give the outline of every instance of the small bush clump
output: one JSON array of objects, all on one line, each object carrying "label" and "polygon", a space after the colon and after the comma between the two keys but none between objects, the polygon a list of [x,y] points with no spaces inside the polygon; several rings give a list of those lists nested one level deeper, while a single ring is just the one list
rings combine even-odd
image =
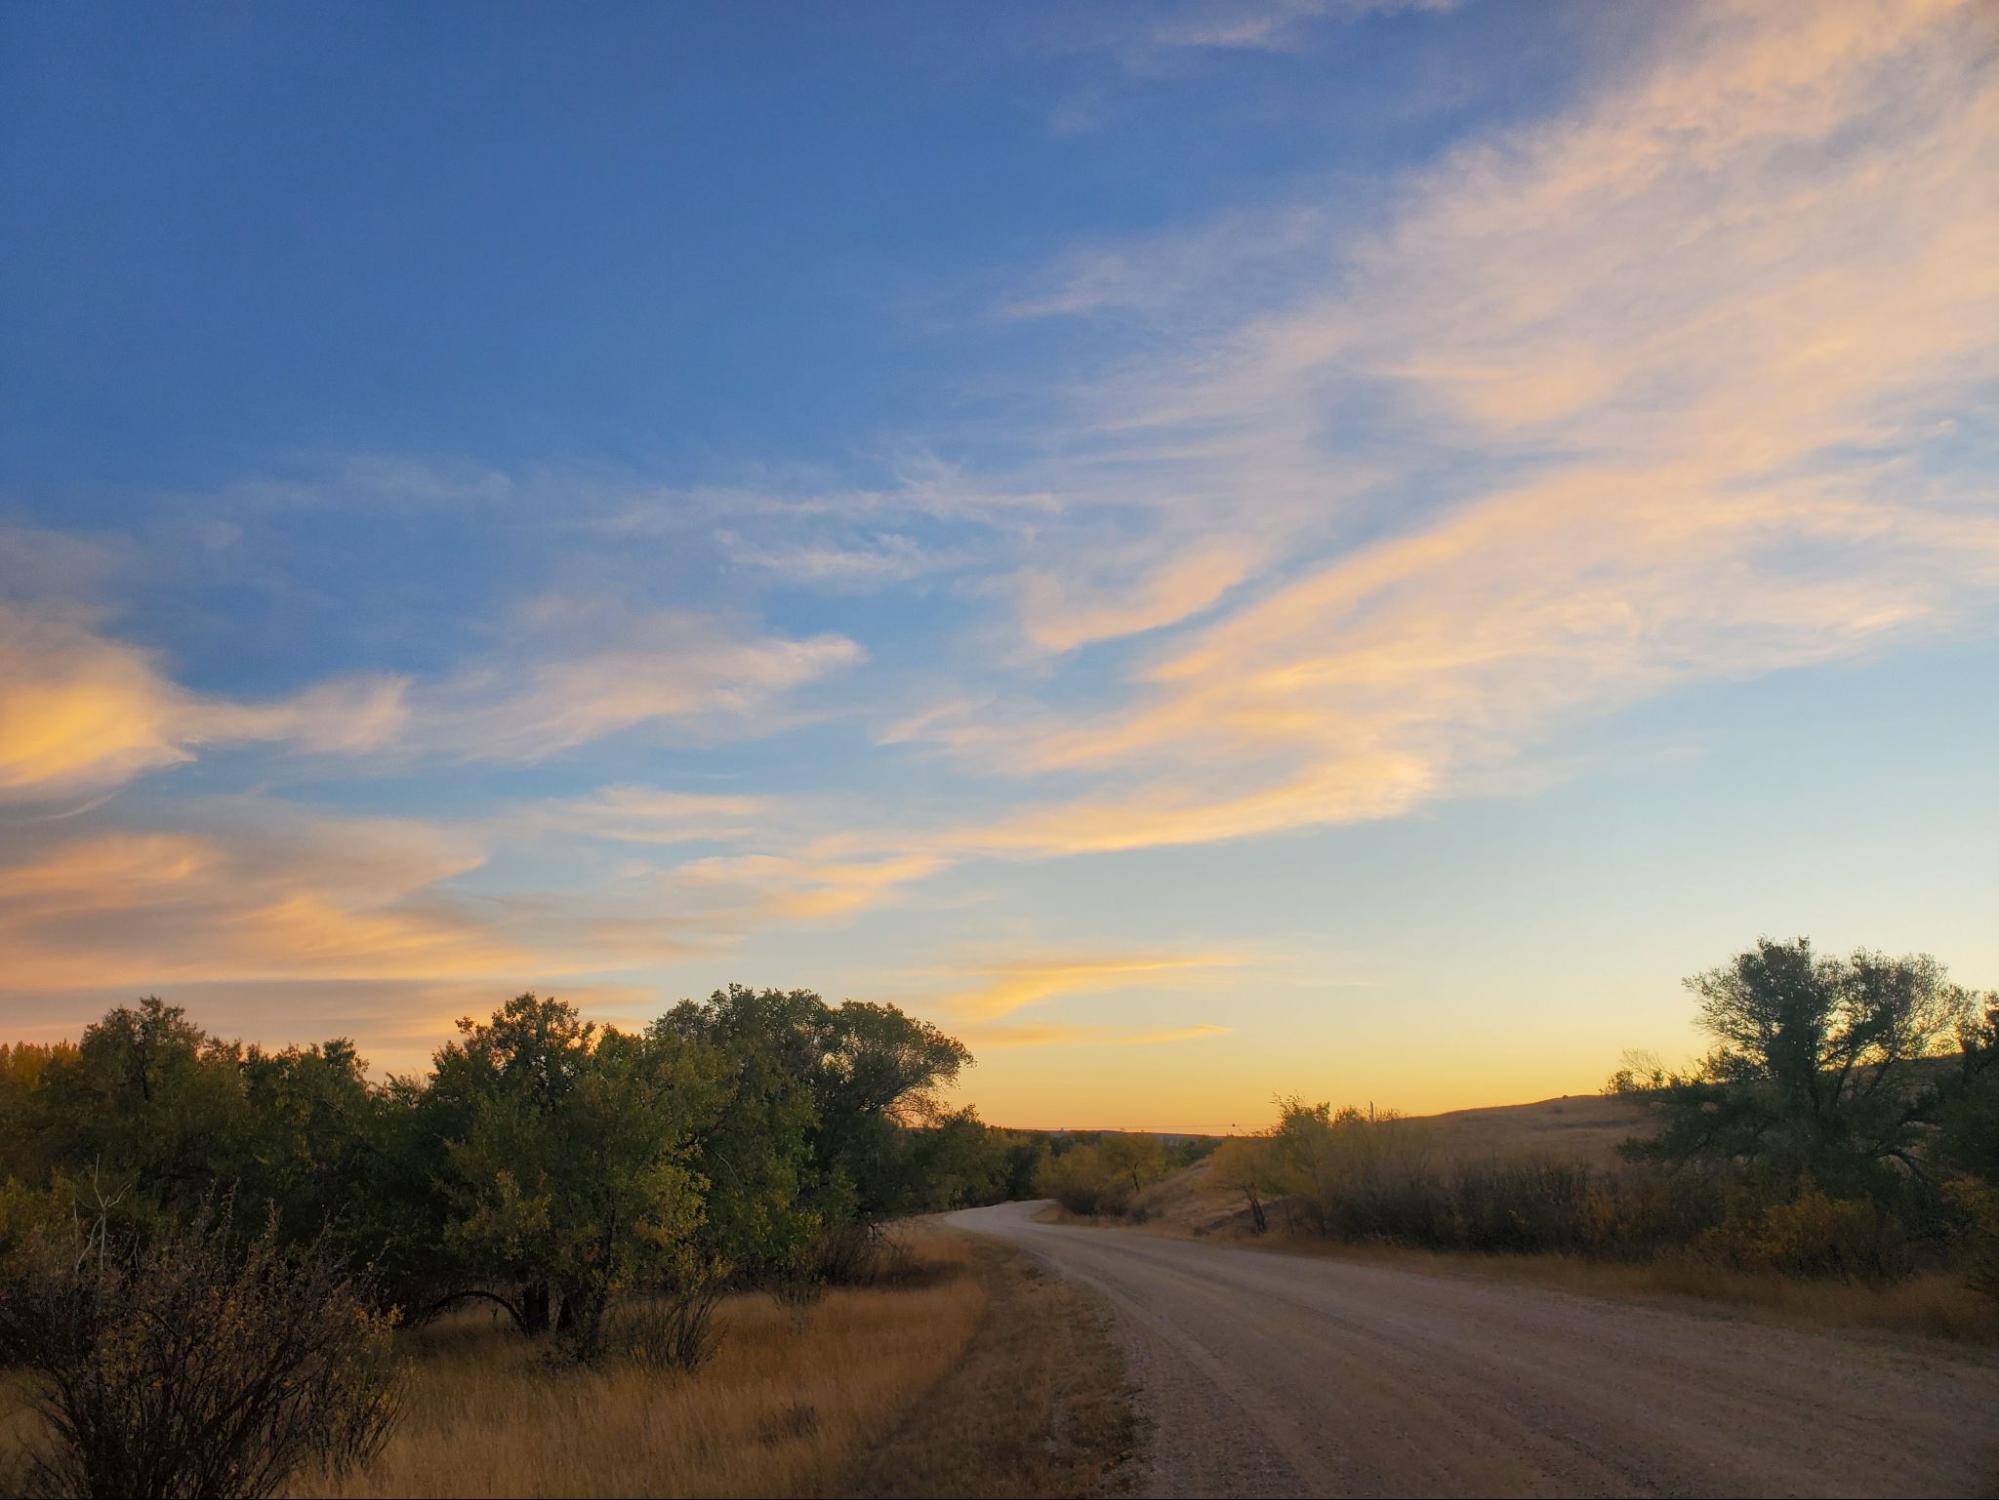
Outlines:
[{"label": "small bush clump", "polygon": [[714,1317],[723,1295],[719,1286],[709,1284],[680,1294],[636,1302],[625,1310],[613,1334],[614,1347],[626,1360],[645,1369],[690,1372],[709,1362],[720,1344],[721,1330]]}]

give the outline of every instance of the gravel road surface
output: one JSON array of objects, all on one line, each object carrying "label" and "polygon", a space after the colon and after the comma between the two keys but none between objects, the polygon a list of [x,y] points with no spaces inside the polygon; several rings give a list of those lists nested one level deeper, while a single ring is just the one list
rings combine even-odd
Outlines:
[{"label": "gravel road surface", "polygon": [[1165,1496],[1308,1495],[1993,1495],[1999,1482],[1999,1363],[1986,1352],[1912,1341],[1808,1332],[1515,1285],[1033,1220],[1039,1204],[1009,1204],[950,1215],[956,1226],[1018,1245],[1106,1299],[1152,1431],[1140,1493]]}]

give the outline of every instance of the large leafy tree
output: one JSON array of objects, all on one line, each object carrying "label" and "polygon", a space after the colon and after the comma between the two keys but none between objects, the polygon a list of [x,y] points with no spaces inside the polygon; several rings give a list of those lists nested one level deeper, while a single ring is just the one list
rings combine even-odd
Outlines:
[{"label": "large leafy tree", "polygon": [[189,1210],[219,1182],[237,1183],[254,1164],[251,1148],[255,1125],[245,1089],[240,1048],[214,1040],[187,1019],[183,1009],[150,996],[134,1006],[115,1008],[85,1030],[76,1051],[54,1059],[42,1070],[33,1125],[56,1177],[67,1178],[89,1171],[119,1184],[128,1208]]},{"label": "large leafy tree", "polygon": [[448,1203],[444,1240],[470,1278],[502,1281],[518,1291],[507,1303],[526,1331],[540,1332],[555,1311],[589,1353],[613,1298],[631,1288],[676,1286],[703,1273],[695,1240],[707,1184],[693,1166],[698,1134],[715,1119],[720,1093],[713,1051],[677,1037],[601,1031],[566,1003],[529,994],[510,1002],[487,1023],[461,1022],[461,1037],[438,1053],[430,1097],[421,1103],[442,1140],[441,1184]]},{"label": "large leafy tree", "polygon": [[717,1116],[700,1136],[693,1166],[712,1186],[701,1238],[712,1256],[744,1284],[789,1281],[798,1271],[813,1242],[841,1207],[819,1169],[814,1146],[820,1118],[815,1081],[823,1057],[827,1007],[811,992],[762,990],[732,984],[703,1002],[683,1001],[653,1024],[653,1036],[708,1046],[719,1059]]},{"label": "large leafy tree", "polygon": [[942,1091],[972,1062],[968,1048],[932,1024],[909,1016],[893,1005],[851,1001],[825,1011],[823,1053],[814,1077],[819,1114],[817,1150],[824,1171],[851,1186],[858,1214],[869,1219],[904,1210],[906,1203],[899,1128],[934,1120],[940,1112]]},{"label": "large leafy tree", "polygon": [[749,1273],[782,1272],[821,1229],[855,1217],[866,1221],[911,1208],[908,1127],[938,1119],[942,1091],[971,1061],[964,1044],[894,1006],[850,1001],[833,1007],[811,991],[752,990],[733,985],[701,1002],[685,1001],[657,1023],[658,1031],[705,1042],[723,1053],[730,1094],[719,1125],[704,1146],[703,1164],[722,1195],[740,1198],[722,1208],[714,1230],[722,1251]]},{"label": "large leafy tree", "polygon": [[1701,1000],[1700,1023],[1717,1044],[1695,1072],[1670,1078],[1659,1097],[1666,1119],[1656,1139],[1628,1144],[1627,1154],[1682,1163],[1750,1165],[1781,1178],[1813,1181],[1837,1193],[1879,1190],[1902,1172],[1923,1175],[1917,1145],[1939,1106],[1934,1065],[1928,1061],[1954,1049],[1971,1000],[1928,955],[1893,958],[1861,949],[1846,957],[1816,955],[1806,939],[1785,943],[1764,939],[1728,963],[1686,981]]}]

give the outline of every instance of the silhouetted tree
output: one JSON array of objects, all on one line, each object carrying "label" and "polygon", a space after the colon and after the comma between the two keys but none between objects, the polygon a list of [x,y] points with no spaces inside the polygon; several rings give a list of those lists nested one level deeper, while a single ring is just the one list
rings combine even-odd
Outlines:
[{"label": "silhouetted tree", "polygon": [[1967,992],[1947,982],[1943,967],[1927,955],[1893,958],[1859,949],[1847,958],[1816,956],[1805,939],[1783,944],[1765,938],[1730,962],[1686,981],[1701,999],[1700,1024],[1718,1043],[1695,1073],[1669,1078],[1660,1099],[1665,1121],[1656,1139],[1627,1143],[1628,1157],[1715,1166],[1753,1162],[1793,1183],[1809,1180],[1837,1193],[1879,1190],[1885,1162],[1923,1176],[1916,1146],[1921,1129],[1937,1113],[1938,1090],[1915,1066],[1952,1048],[1970,1007]]}]

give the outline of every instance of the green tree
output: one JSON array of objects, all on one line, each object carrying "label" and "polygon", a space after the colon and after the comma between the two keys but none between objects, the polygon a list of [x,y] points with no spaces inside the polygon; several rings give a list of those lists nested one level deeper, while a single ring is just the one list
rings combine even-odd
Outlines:
[{"label": "green tree", "polygon": [[138,1189],[126,1199],[126,1211],[142,1217],[153,1211],[188,1211],[219,1183],[234,1183],[255,1163],[251,1150],[253,1123],[243,1079],[241,1049],[213,1039],[187,1019],[182,1009],[150,996],[132,1007],[118,1006],[85,1030],[75,1053],[52,1059],[40,1074],[35,1122],[55,1178],[89,1170]]},{"label": "green tree", "polygon": [[1846,958],[1816,956],[1805,938],[1785,944],[1764,939],[1729,963],[1686,981],[1701,1000],[1699,1022],[1718,1044],[1694,1074],[1670,1078],[1659,1098],[1665,1121],[1656,1139],[1626,1144],[1628,1157],[1713,1166],[1754,1164],[1781,1182],[1817,1184],[1836,1194],[1888,1192],[1908,1174],[1923,1178],[1917,1141],[1937,1110],[1938,1092],[1917,1065],[1950,1049],[1970,1007],[1966,991],[1948,983],[1943,967],[1927,955],[1893,958],[1859,949]]},{"label": "green tree", "polygon": [[468,1276],[518,1287],[517,1299],[500,1298],[527,1333],[544,1332],[554,1310],[585,1355],[598,1353],[608,1309],[617,1295],[637,1287],[678,1292],[714,1273],[695,1243],[707,1182],[690,1166],[698,1133],[714,1120],[721,1096],[714,1053],[678,1037],[601,1031],[564,1002],[524,994],[498,1011],[489,1023],[461,1022],[461,1038],[438,1053],[430,1107],[445,1129],[446,1190],[452,1207],[444,1238]]},{"label": "green tree", "polygon": [[1253,1232],[1260,1235],[1268,1230],[1268,1219],[1264,1199],[1282,1191],[1279,1165],[1273,1143],[1268,1136],[1229,1137],[1212,1153],[1207,1178],[1217,1186],[1242,1194],[1246,1209],[1250,1213]]},{"label": "green tree", "polygon": [[798,1274],[816,1236],[841,1209],[819,1170],[814,1145],[820,1115],[813,1081],[821,1064],[826,1006],[810,991],[764,991],[733,984],[703,1002],[683,1001],[653,1024],[652,1035],[710,1047],[719,1057],[719,1102],[715,1120],[701,1133],[692,1165],[713,1185],[701,1234],[710,1253],[746,1285],[782,1284]]},{"label": "green tree", "polygon": [[892,1005],[850,1001],[825,1009],[821,1060],[813,1075],[819,1119],[815,1149],[823,1171],[852,1187],[856,1214],[869,1221],[907,1209],[898,1130],[937,1117],[942,1091],[972,1061],[967,1047],[932,1024],[911,1017]]},{"label": "green tree", "polygon": [[1999,1185],[1999,994],[1987,991],[1970,1009],[1959,1031],[1960,1053],[1957,1066],[1939,1085],[1936,1157],[1944,1169],[1974,1177],[1989,1185]]},{"label": "green tree", "polygon": [[1011,1145],[1005,1132],[993,1130],[980,1121],[974,1108],[968,1105],[958,1111],[940,1113],[929,1124],[905,1131],[904,1138],[908,1160],[906,1198],[911,1210],[933,1212],[1000,1201],[1009,1187]]},{"label": "green tree", "polygon": [[1130,1132],[1106,1134],[1098,1148],[1105,1170],[1129,1187],[1130,1193],[1134,1196],[1165,1174],[1165,1154],[1163,1144],[1157,1136]]},{"label": "green tree", "polygon": [[367,1063],[346,1038],[270,1053],[252,1045],[239,1059],[248,1118],[236,1189],[239,1199],[269,1207],[291,1239],[302,1241],[324,1231],[348,1249],[372,1260],[381,1247],[365,1232],[370,1142],[382,1098],[366,1076]]}]

